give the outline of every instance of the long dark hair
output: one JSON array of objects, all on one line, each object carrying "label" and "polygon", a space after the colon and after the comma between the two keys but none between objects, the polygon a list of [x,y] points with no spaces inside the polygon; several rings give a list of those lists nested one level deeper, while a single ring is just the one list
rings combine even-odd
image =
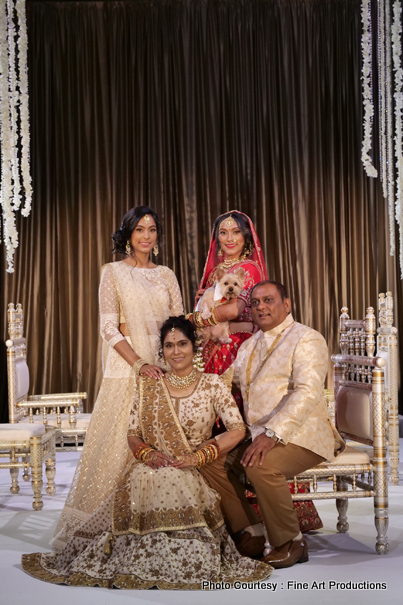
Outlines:
[{"label": "long dark hair", "polygon": [[120,229],[113,233],[112,237],[113,245],[113,253],[119,253],[126,254],[126,243],[131,240],[131,236],[140,219],[149,214],[155,221],[157,232],[157,242],[161,238],[163,231],[161,223],[155,211],[149,207],[145,206],[139,206],[131,209],[124,215]]}]

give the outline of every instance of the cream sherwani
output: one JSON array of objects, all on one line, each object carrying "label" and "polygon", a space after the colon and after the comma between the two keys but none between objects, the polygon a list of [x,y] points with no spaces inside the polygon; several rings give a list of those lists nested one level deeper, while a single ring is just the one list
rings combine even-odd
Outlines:
[{"label": "cream sherwani", "polygon": [[[285,444],[290,443],[303,447],[329,460],[333,460],[341,438],[332,427],[323,393],[325,379],[328,366],[328,352],[326,342],[320,333],[293,320],[289,314],[280,325],[266,332],[258,331],[240,347],[237,358],[234,363],[234,381],[239,383],[243,395],[245,417],[251,431],[252,439],[264,431],[264,427],[271,428],[282,440]],[[271,355],[261,368],[262,361],[279,333],[281,335]],[[253,360],[251,364],[249,398],[246,397],[247,385],[247,367],[253,352]]]},{"label": "cream sherwani", "polygon": [[[279,546],[296,537],[300,531],[287,480],[327,459],[332,460],[335,456],[335,451],[343,448],[341,438],[331,425],[323,392],[328,363],[328,354],[325,340],[317,331],[295,322],[290,314],[280,325],[267,332],[258,331],[240,347],[236,360],[230,370],[234,370],[234,379],[239,385],[243,395],[245,416],[253,439],[265,431],[265,427],[271,428],[281,439],[265,456],[263,463],[243,468],[240,461],[250,441],[243,444],[228,454],[222,456],[212,464],[202,468],[201,472],[220,494],[222,507],[228,525],[233,533],[259,522],[248,506],[239,477],[244,471],[254,487],[271,546]],[[264,359],[279,333],[281,334],[269,358],[263,363]]]}]

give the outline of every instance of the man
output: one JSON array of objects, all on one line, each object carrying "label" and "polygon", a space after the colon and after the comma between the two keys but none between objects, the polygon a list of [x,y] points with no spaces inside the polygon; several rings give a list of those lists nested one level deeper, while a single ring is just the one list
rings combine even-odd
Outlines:
[{"label": "man", "polygon": [[247,508],[238,477],[242,467],[254,487],[269,540],[262,560],[276,568],[290,567],[296,563],[308,560],[307,544],[300,531],[287,480],[327,459],[334,459],[335,451],[343,448],[342,439],[331,425],[323,393],[328,364],[328,353],[324,337],[316,331],[293,320],[290,300],[283,285],[273,281],[264,281],[255,286],[251,294],[252,317],[259,331],[243,344],[233,365],[234,377],[241,387],[246,421],[250,428],[252,440],[242,445],[227,456],[204,468],[203,473],[211,484],[221,495],[223,510],[231,531],[235,534],[246,527],[246,543],[253,534],[257,521]]}]

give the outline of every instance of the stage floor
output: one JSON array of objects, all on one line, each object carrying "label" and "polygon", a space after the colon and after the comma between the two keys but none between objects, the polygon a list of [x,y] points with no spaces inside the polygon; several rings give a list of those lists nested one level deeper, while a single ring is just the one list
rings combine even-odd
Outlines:
[{"label": "stage floor", "polygon": [[[344,603],[358,605],[385,602],[389,605],[402,603],[403,579],[403,463],[400,464],[400,485],[389,489],[389,531],[390,553],[384,557],[375,554],[375,531],[371,499],[349,500],[349,516],[350,530],[348,534],[338,534],[335,529],[336,513],[334,501],[315,502],[325,527],[321,531],[308,533],[310,561],[289,569],[274,571],[270,579],[272,589],[236,590],[218,590],[206,593],[202,591],[131,591],[51,585],[32,578],[22,571],[20,560],[22,554],[49,550],[48,543],[52,536],[72,479],[79,455],[75,453],[57,454],[56,495],[52,497],[44,496],[44,509],[36,513],[32,508],[32,494],[30,484],[20,481],[21,492],[14,496],[9,492],[10,479],[9,470],[0,470],[0,584],[3,604],[14,605],[32,603],[44,605],[78,605],[155,604],[202,605],[208,602],[214,605],[257,605],[271,603],[280,604],[294,602],[299,605],[310,604]],[[386,583],[387,589],[349,589],[348,582]],[[403,439],[400,444],[403,453]],[[334,583],[342,583],[338,588]]]}]

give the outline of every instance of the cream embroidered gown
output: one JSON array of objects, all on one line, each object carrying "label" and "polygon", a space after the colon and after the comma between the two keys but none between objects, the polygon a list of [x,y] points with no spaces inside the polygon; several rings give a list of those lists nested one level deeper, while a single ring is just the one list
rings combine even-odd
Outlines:
[{"label": "cream embroidered gown", "polygon": [[158,354],[159,332],[162,323],[169,317],[183,314],[182,298],[176,276],[169,268],[162,266],[152,269],[138,269],[120,260],[104,266],[99,290],[100,326],[103,339],[103,362],[104,376],[93,412],[84,447],[67,500],[51,543],[55,549],[61,549],[79,525],[89,517],[114,490],[131,455],[127,442],[126,435],[130,412],[136,392],[136,382],[133,369],[113,348],[118,342],[125,339],[119,330],[119,324],[125,323],[130,335],[128,341],[138,355],[150,363],[160,365]]},{"label": "cream embroidered gown", "polygon": [[[22,561],[24,570],[35,577],[49,582],[73,585],[145,589],[155,586],[164,589],[200,589],[203,582],[252,582],[266,579],[272,571],[271,566],[240,556],[225,528],[218,494],[208,486],[195,468],[180,469],[165,467],[155,470],[131,457],[118,487],[98,509],[79,527],[61,552],[24,555]],[[216,415],[220,415],[228,430],[244,427],[239,411],[228,389],[218,376],[205,374],[200,377],[192,393],[186,397],[171,399],[163,380],[142,379],[130,416],[129,433],[140,436],[157,449],[173,456],[196,450],[201,443],[210,437]]]}]

